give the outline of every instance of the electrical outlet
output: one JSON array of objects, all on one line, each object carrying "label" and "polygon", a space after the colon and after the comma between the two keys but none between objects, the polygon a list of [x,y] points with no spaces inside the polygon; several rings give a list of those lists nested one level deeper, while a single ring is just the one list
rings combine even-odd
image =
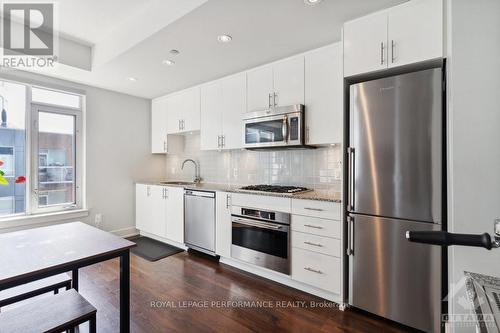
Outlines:
[{"label": "electrical outlet", "polygon": [[100,213],[96,213],[94,219],[94,223],[97,228],[101,228],[103,220],[102,214]]}]

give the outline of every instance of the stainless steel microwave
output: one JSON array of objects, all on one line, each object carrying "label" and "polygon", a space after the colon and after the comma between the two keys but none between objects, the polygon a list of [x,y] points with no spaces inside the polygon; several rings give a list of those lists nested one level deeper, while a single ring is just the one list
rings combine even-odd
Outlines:
[{"label": "stainless steel microwave", "polygon": [[248,112],[243,115],[243,136],[244,147],[250,149],[273,148],[295,148],[304,146],[304,104],[295,105],[273,108],[267,110]]}]

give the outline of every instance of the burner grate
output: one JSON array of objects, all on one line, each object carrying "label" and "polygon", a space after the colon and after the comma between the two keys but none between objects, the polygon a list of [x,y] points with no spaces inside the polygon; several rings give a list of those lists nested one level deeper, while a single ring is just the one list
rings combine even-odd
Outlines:
[{"label": "burner grate", "polygon": [[268,185],[263,184],[261,185],[255,185],[245,186],[241,188],[242,190],[257,191],[267,192],[282,193],[292,194],[305,192],[310,191],[312,190],[309,189],[304,187],[290,186]]}]

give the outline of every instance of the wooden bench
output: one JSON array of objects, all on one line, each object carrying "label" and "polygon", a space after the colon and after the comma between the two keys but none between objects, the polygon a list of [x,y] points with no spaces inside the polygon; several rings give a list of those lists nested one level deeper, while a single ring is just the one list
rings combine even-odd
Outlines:
[{"label": "wooden bench", "polygon": [[46,297],[37,299],[32,302],[26,304],[0,313],[0,332],[17,333],[57,333],[70,330],[89,320],[89,333],[96,333],[96,308],[92,305],[75,290],[71,289],[66,291]]},{"label": "wooden bench", "polygon": [[56,275],[29,283],[16,287],[7,289],[0,291],[0,309],[5,306],[50,292],[57,294],[61,288],[70,289],[72,281],[70,276],[65,273]]}]

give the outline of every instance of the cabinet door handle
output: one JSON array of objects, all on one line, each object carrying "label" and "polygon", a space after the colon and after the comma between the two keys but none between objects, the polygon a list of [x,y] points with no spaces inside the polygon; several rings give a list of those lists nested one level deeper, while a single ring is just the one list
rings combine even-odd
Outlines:
[{"label": "cabinet door handle", "polygon": [[272,95],[274,95],[273,99],[273,103],[274,107],[277,107],[278,103],[277,101],[278,97],[278,95],[276,92]]},{"label": "cabinet door handle", "polygon": [[217,145],[219,149],[221,145],[221,142],[220,144],[221,139],[219,134],[217,137]]},{"label": "cabinet door handle", "polygon": [[318,211],[324,211],[324,209],[317,208],[305,207],[304,208],[305,210]]},{"label": "cabinet door handle", "polygon": [[272,104],[271,100],[272,98],[272,93],[269,93],[268,96],[268,107],[271,108]]},{"label": "cabinet door handle", "polygon": [[391,40],[391,62],[394,63],[395,59],[394,52],[395,48],[395,44],[394,40]]},{"label": "cabinet door handle", "polygon": [[229,209],[231,205],[231,197],[228,193],[226,196],[226,208]]},{"label": "cabinet door handle", "polygon": [[165,188],[164,191],[165,199],[168,199],[169,195],[168,188]]},{"label": "cabinet door handle", "polygon": [[324,274],[323,273],[321,270],[310,268],[312,267],[304,267],[305,270],[316,273],[320,274]]},{"label": "cabinet door handle", "polygon": [[309,241],[304,241],[304,245],[305,244],[318,247],[323,247],[323,245],[318,243],[314,243]]},{"label": "cabinet door handle", "polygon": [[167,145],[166,141],[164,141],[163,148],[164,148],[164,152],[167,152]]},{"label": "cabinet door handle", "polygon": [[147,195],[149,198],[151,194],[151,190],[150,186],[147,186]]},{"label": "cabinet door handle", "polygon": [[306,224],[303,226],[305,227],[317,229],[323,229],[323,227],[314,225]]},{"label": "cabinet door handle", "polygon": [[381,42],[380,47],[380,57],[381,63],[379,64],[383,65],[384,63],[384,44],[385,43]]},{"label": "cabinet door handle", "polygon": [[222,148],[226,147],[225,146],[225,135],[223,135],[221,136],[222,140]]}]

